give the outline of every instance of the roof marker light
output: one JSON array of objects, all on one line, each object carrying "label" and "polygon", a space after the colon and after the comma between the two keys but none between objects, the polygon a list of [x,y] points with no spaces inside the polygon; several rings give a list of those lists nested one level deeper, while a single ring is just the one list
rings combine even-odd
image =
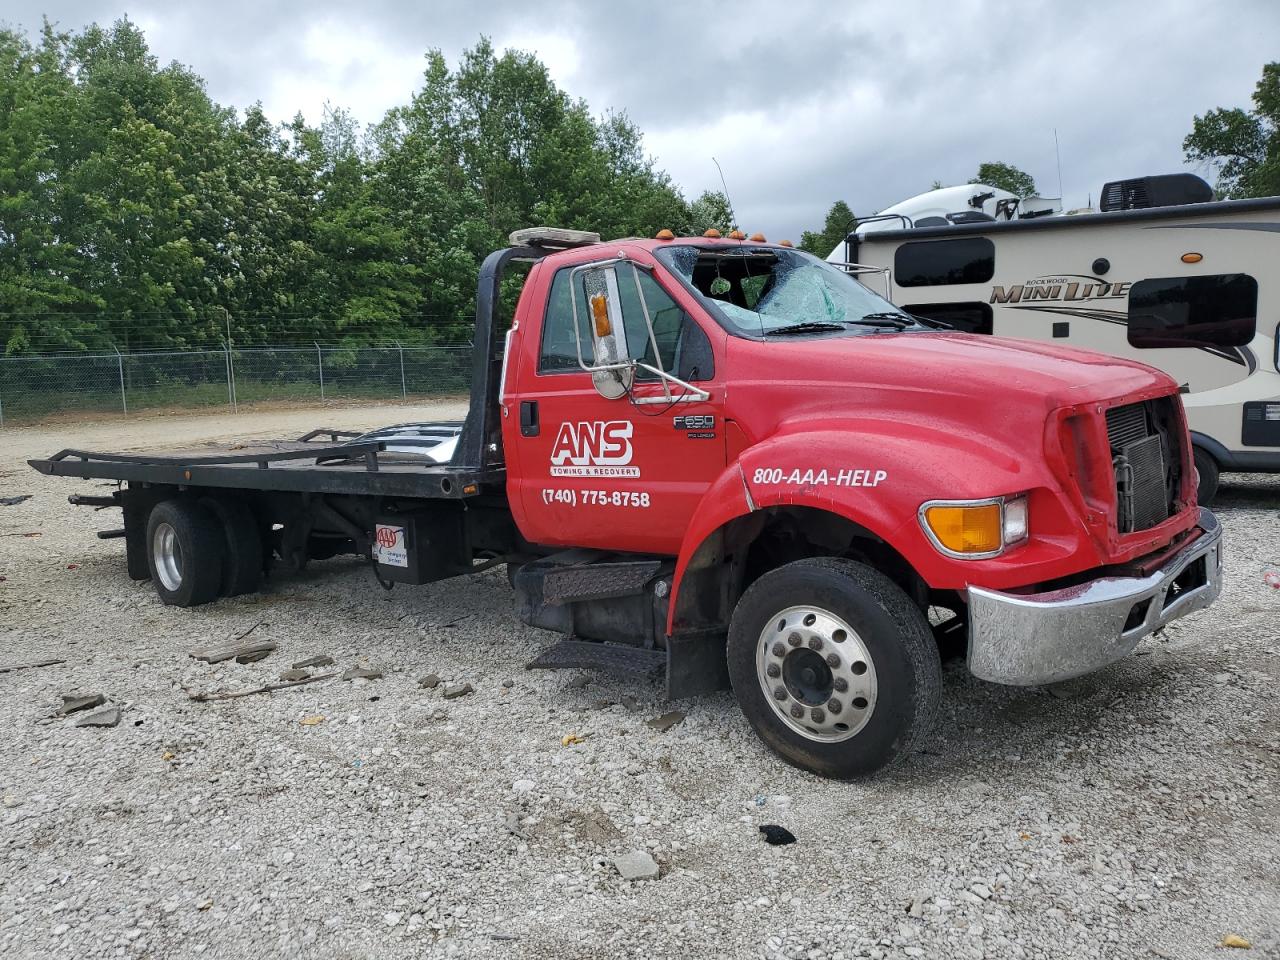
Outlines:
[{"label": "roof marker light", "polygon": [[717,239],[721,238],[721,234],[719,230],[715,228],[709,228],[704,232],[703,237],[706,238]]},{"label": "roof marker light", "polygon": [[749,239],[753,242],[759,242],[761,243],[766,242],[766,237],[761,233],[758,232],[751,235]]},{"label": "roof marker light", "polygon": [[669,229],[662,229],[655,234],[655,239],[662,241],[674,240],[674,233]]},{"label": "roof marker light", "polygon": [[729,239],[742,241],[746,239],[746,235],[741,230],[735,229],[728,235]]},{"label": "roof marker light", "polygon": [[795,245],[789,240],[783,240],[779,242],[779,246],[791,248]]}]

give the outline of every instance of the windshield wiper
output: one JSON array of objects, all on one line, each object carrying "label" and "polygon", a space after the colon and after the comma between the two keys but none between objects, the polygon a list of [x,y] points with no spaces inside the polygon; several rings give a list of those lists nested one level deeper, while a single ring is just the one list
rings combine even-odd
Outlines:
[{"label": "windshield wiper", "polygon": [[845,328],[840,324],[832,322],[808,321],[770,329],[764,332],[766,336],[801,334],[813,332],[841,331]]},{"label": "windshield wiper", "polygon": [[915,319],[904,314],[896,312],[883,311],[869,313],[858,319],[846,319],[847,323],[879,327],[884,327],[902,330],[917,324]]}]

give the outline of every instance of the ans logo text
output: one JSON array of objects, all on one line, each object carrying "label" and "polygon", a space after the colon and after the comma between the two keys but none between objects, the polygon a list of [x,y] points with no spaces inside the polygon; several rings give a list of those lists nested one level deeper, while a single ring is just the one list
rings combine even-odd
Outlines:
[{"label": "ans logo text", "polygon": [[629,421],[588,421],[590,422],[562,423],[552,447],[550,475],[565,477],[640,477],[639,467],[630,465],[633,457],[632,439],[634,424]]},{"label": "ans logo text", "polygon": [[1125,298],[1132,282],[1107,283],[1096,278],[1078,275],[1058,275],[1038,277],[1008,288],[1001,285],[993,285],[989,304],[1013,304],[1038,301],[1076,302]]}]

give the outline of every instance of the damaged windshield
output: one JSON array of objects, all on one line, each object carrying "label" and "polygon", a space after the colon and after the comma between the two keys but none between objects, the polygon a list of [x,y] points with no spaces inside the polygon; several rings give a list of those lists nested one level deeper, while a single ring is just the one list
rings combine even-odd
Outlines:
[{"label": "damaged windshield", "polygon": [[857,329],[869,332],[878,329],[888,331],[919,326],[916,321],[842,271],[813,256],[788,248],[739,247],[678,245],[656,250],[656,256],[694,291],[708,308],[732,333],[748,337],[831,334]]}]

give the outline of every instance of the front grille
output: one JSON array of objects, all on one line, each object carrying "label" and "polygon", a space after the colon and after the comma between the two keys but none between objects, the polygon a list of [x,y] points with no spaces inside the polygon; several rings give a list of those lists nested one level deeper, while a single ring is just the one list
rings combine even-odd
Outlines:
[{"label": "front grille", "polygon": [[1174,512],[1181,483],[1182,446],[1180,421],[1175,406],[1176,398],[1166,397],[1110,409],[1105,413],[1119,509],[1117,524],[1119,532],[1127,533],[1149,529],[1164,521]]}]

